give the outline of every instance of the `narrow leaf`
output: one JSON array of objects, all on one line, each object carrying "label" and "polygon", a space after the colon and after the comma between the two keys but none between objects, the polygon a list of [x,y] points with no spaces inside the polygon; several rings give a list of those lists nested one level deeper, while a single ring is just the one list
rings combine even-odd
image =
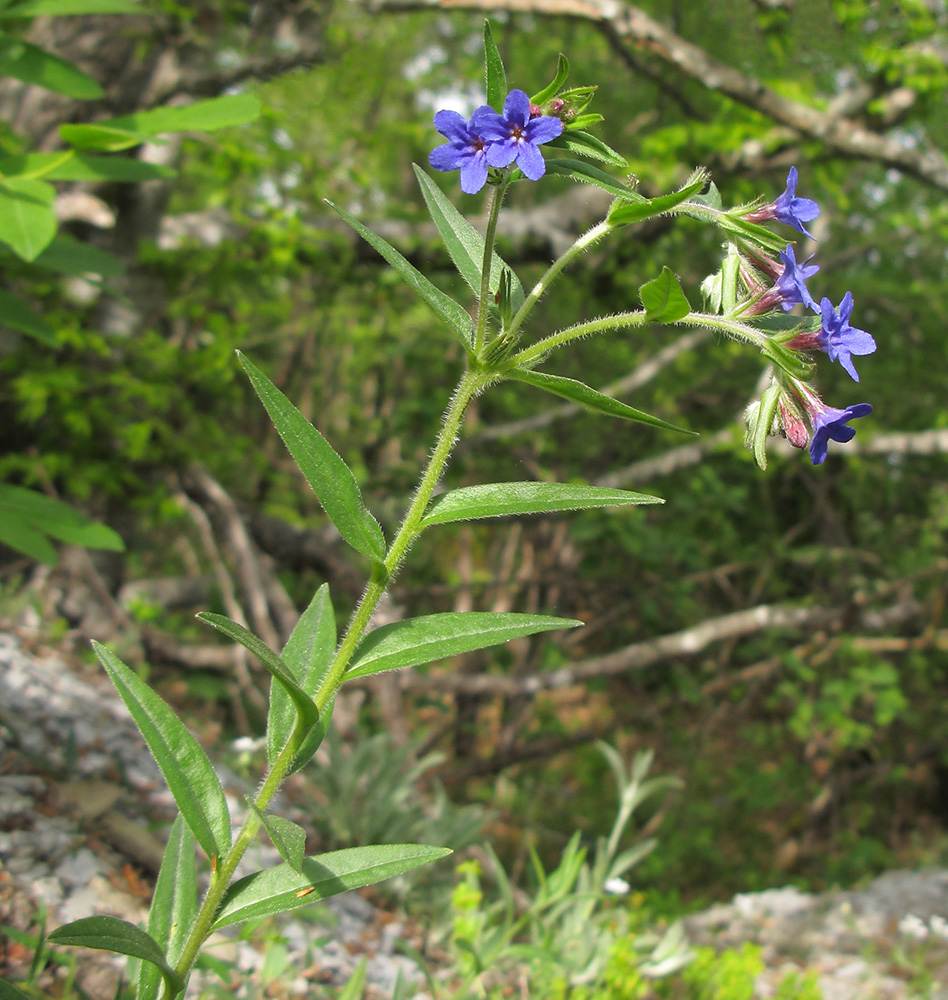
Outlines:
[{"label": "narrow leaf", "polygon": [[421,845],[374,845],[345,849],[304,859],[301,872],[296,872],[287,864],[253,874],[235,882],[225,893],[212,928],[214,930],[250,919],[293,910],[342,892],[376,883],[451,854],[450,849]]},{"label": "narrow leaf", "polygon": [[44,534],[33,527],[27,518],[18,512],[0,509],[0,542],[31,559],[54,567],[57,562],[57,553]]},{"label": "narrow leaf", "polygon": [[508,377],[524,382],[551,393],[609,415],[687,434],[696,433],[675,425],[602,394],[581,382],[569,378],[520,369],[509,372]]},{"label": "narrow leaf", "polygon": [[[435,183],[417,165],[413,166],[430,214],[458,271],[476,295],[480,295],[480,281],[484,250],[484,240],[480,233],[463,217]],[[499,289],[502,271],[507,268],[511,276],[511,309],[515,312],[524,300],[523,288],[514,271],[494,252],[491,263],[489,290],[494,295]]]},{"label": "narrow leaf", "polygon": [[183,991],[184,983],[166,962],[162,949],[150,935],[133,924],[112,916],[100,915],[77,920],[62,926],[50,933],[48,940],[54,943],[110,951],[151,962],[158,967],[175,992]]},{"label": "narrow leaf", "polygon": [[[332,661],[336,644],[336,628],[328,584],[323,584],[319,589],[297,623],[282,652],[282,659],[288,671],[308,697],[313,698]],[[267,731],[268,759],[271,766],[285,745],[295,723],[296,715],[292,700],[281,685],[274,680],[271,686]],[[327,705],[322,712],[319,723],[306,737],[288,772],[293,773],[309,761],[322,741],[331,715],[331,708]]]},{"label": "narrow leaf", "polygon": [[396,271],[422,298],[443,321],[449,326],[465,348],[470,350],[473,342],[473,320],[462,306],[435,286],[402,255],[383,239],[372,232],[335,204],[327,200],[328,204],[393,267]]},{"label": "narrow leaf", "polygon": [[47,175],[52,171],[71,159],[75,154],[70,149],[53,153],[34,153],[0,157],[0,175],[7,177],[14,177],[37,178]]},{"label": "narrow leaf", "polygon": [[56,348],[60,346],[53,328],[49,326],[44,317],[21,299],[0,288],[0,324],[27,334],[49,347]]},{"label": "narrow leaf", "polygon": [[636,202],[645,200],[641,196],[605,172],[585,162],[568,158],[557,158],[547,159],[547,171],[552,174],[558,174],[568,176],[576,180],[593,184],[607,191],[615,197],[623,200]]},{"label": "narrow leaf", "polygon": [[569,72],[569,60],[561,53],[559,53],[556,73],[552,82],[540,92],[531,98],[531,103],[541,105],[556,95],[568,78]]},{"label": "narrow leaf", "polygon": [[609,221],[615,225],[635,223],[671,210],[699,192],[708,181],[708,173],[700,169],[693,172],[681,189],[673,193],[631,204],[622,204],[613,207],[608,216]]},{"label": "narrow leaf", "polygon": [[67,124],[60,125],[59,131],[62,139],[79,149],[88,149],[115,152],[128,149],[147,142],[152,138],[151,134],[138,132],[125,128],[116,127],[107,123],[87,124]]},{"label": "narrow leaf", "polygon": [[[33,1000],[28,996],[7,980],[0,978],[0,1000]],[[364,972],[362,980],[364,981]],[[358,997],[359,993],[354,995]]]},{"label": "narrow leaf", "polygon": [[661,498],[628,491],[585,485],[538,482],[507,482],[486,484],[454,490],[437,498],[429,508],[421,523],[422,527],[470,519],[553,512],[614,506],[663,503]]},{"label": "narrow leaf", "polygon": [[176,171],[168,167],[128,157],[105,157],[79,153],[70,149],[54,153],[34,153],[0,158],[0,174],[7,177],[44,178],[51,181],[92,181],[138,182],[155,179],[168,179],[176,176]]},{"label": "narrow leaf", "polygon": [[30,18],[42,16],[81,15],[86,14],[134,14],[143,12],[142,6],[129,0],[23,0],[14,6],[0,11],[0,18]]},{"label": "narrow leaf", "polygon": [[302,872],[302,867],[305,851],[306,834],[302,827],[284,818],[262,812],[248,796],[247,800],[251,809],[259,818],[263,824],[273,844],[290,867],[296,872]]},{"label": "narrow leaf", "polygon": [[281,658],[253,633],[238,623],[224,616],[208,612],[200,612],[197,617],[242,645],[252,653],[291,698],[304,726],[311,727],[318,721],[318,711],[312,699],[301,689],[287,669]]},{"label": "narrow leaf", "polygon": [[[571,128],[566,130],[556,139],[551,144],[623,169],[628,169],[628,161],[616,151],[596,137],[580,129]],[[594,119],[602,116],[589,116]]]},{"label": "narrow leaf", "polygon": [[[179,813],[172,827],[163,858],[149,912],[148,933],[165,952],[168,964],[173,967],[177,962],[198,909],[196,872],[195,839]],[[149,962],[141,966],[136,1000],[157,1000],[162,985],[158,968]]]},{"label": "narrow leaf", "polygon": [[489,21],[485,20],[484,29],[484,44],[487,104],[491,106],[497,113],[502,112],[507,93],[506,75],[501,56],[493,37]]},{"label": "narrow leaf", "polygon": [[51,185],[36,179],[11,177],[0,179],[0,239],[24,260],[33,261],[54,237],[58,225],[53,208],[55,191]]},{"label": "narrow leaf", "polygon": [[453,612],[411,618],[380,627],[367,635],[357,648],[344,678],[351,679],[394,669],[409,667],[505,642],[511,639],[546,631],[581,626],[583,621],[531,614],[476,612]]},{"label": "narrow leaf", "polygon": [[328,515],[344,539],[358,551],[379,562],[385,556],[385,544],[381,528],[366,508],[354,475],[342,459],[325,439],[274,384],[243,355],[238,351],[238,357],[279,434]]},{"label": "narrow leaf", "polygon": [[679,321],[691,312],[691,307],[674,273],[666,265],[659,276],[640,287],[640,297],[646,312],[646,318],[651,322],[673,323]]},{"label": "narrow leaf", "polygon": [[[366,980],[367,964],[367,959],[363,957],[351,975],[348,982],[338,996],[338,1000],[362,1000]],[[420,961],[418,966],[421,967]]]},{"label": "narrow leaf", "polygon": [[184,818],[198,842],[209,858],[223,857],[230,846],[231,829],[228,808],[221,785],[205,753],[194,737],[168,705],[129,668],[105,647],[93,641],[94,650],[133,717],[155,759]]},{"label": "narrow leaf", "polygon": [[767,248],[776,253],[786,249],[786,239],[774,233],[765,227],[722,212],[717,221],[718,226],[727,232],[748,239],[756,245]]},{"label": "narrow leaf", "polygon": [[80,100],[94,100],[102,97],[105,93],[98,82],[72,64],[21,39],[0,33],[0,75],[7,76]]}]

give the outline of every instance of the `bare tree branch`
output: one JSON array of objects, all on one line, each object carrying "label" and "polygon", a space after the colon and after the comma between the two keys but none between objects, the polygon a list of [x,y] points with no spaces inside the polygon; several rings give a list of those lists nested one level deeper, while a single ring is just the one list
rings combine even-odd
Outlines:
[{"label": "bare tree branch", "polygon": [[[368,5],[374,11],[398,11],[472,9],[490,12],[500,10],[594,21],[615,44],[630,45],[663,61],[707,88],[755,110],[804,137],[821,140],[831,151],[844,156],[875,161],[901,170],[942,191],[948,192],[948,160],[941,151],[921,141],[909,145],[902,138],[884,136],[845,116],[835,109],[821,110],[778,94],[763,83],[718,60],[653,19],[637,7],[612,0],[369,0]],[[848,110],[845,102],[840,110]]]}]

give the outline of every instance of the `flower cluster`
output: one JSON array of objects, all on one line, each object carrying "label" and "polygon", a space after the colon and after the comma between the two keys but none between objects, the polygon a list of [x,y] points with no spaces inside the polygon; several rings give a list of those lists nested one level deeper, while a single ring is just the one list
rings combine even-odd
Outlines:
[{"label": "flower cluster", "polygon": [[[820,269],[810,263],[812,256],[801,264],[797,262],[792,244],[779,253],[779,261],[758,252],[751,253],[742,276],[751,296],[744,310],[745,316],[755,316],[779,306],[786,312],[798,303],[820,315],[820,329],[797,334],[782,345],[794,351],[822,351],[841,365],[855,382],[860,380],[851,358],[875,353],[877,343],[869,333],[850,325],[854,296],[847,290],[837,310],[828,297],[822,297],[819,307],[804,283]],[[796,379],[787,377],[779,398],[777,424],[794,447],[808,447],[812,463],[819,466],[826,459],[828,441],[848,442],[856,432],[847,422],[871,413],[872,407],[864,402],[841,409],[827,406],[810,387]],[[777,220],[812,238],[803,224],[819,217],[820,210],[816,201],[796,196],[798,172],[794,166],[789,172],[785,191],[771,203],[744,214],[744,220],[752,222]],[[769,277],[773,283],[769,288],[760,287],[752,268]]]},{"label": "flower cluster", "polygon": [[538,146],[559,136],[564,129],[560,118],[545,115],[531,104],[525,92],[516,89],[507,94],[502,115],[487,105],[478,107],[467,121],[457,111],[441,110],[434,117],[435,128],[449,141],[430,152],[429,163],[434,169],[445,172],[460,170],[461,190],[469,194],[477,193],[487,181],[488,167],[505,168],[514,163],[528,179],[535,181],[545,174],[545,162]]}]

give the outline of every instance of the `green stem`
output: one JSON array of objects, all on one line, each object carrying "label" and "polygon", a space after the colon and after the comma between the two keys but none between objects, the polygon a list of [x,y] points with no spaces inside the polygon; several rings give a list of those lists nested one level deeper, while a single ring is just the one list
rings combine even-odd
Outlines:
[{"label": "green stem", "polygon": [[507,331],[511,336],[517,332],[530,311],[558,274],[574,259],[616,228],[607,221],[602,221],[582,236],[555,261],[538,281],[513,318]]},{"label": "green stem", "polygon": [[640,311],[621,313],[573,325],[548,336],[510,357],[503,365],[503,370],[508,371],[512,369],[529,367],[552,350],[576,339],[606,330],[641,326],[647,323],[646,312]]},{"label": "green stem", "polygon": [[492,194],[489,207],[482,262],[480,286],[473,348],[475,356],[479,356],[485,342],[490,292],[490,279],[494,248],[494,244],[499,213],[509,182],[504,181],[492,188]]},{"label": "green stem", "polygon": [[676,322],[689,325],[721,330],[733,339],[745,341],[763,349],[769,345],[770,339],[765,333],[747,324],[731,318],[714,314],[709,314],[692,312]]}]

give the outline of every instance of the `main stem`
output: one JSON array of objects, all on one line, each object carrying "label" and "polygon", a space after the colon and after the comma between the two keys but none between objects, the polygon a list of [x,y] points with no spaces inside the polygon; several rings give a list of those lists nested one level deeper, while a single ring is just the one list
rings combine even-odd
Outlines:
[{"label": "main stem", "polygon": [[[314,698],[317,707],[322,714],[342,682],[345,670],[387,585],[396,573],[411,544],[420,532],[421,521],[456,441],[466,410],[472,399],[497,378],[496,374],[486,369],[472,368],[464,373],[446,411],[438,437],[413,499],[382,563],[373,567],[372,575],[333,660]],[[255,809],[250,811],[225,857],[217,866],[175,970],[183,980],[187,980],[202,945],[210,933],[220,902],[242,857],[259,832],[262,822],[260,817],[269,807],[306,735],[302,727],[297,723],[287,743],[274,762],[254,801]],[[163,1000],[171,1000],[173,992],[166,982]]]}]

